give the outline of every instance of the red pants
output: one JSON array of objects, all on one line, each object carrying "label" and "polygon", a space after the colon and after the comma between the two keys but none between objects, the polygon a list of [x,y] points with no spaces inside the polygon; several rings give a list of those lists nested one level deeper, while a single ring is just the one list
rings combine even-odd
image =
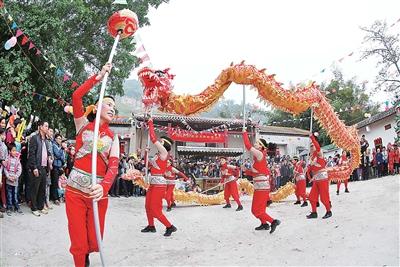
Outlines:
[{"label": "red pants", "polygon": [[167,202],[167,206],[170,207],[171,207],[172,204],[174,200],[174,191],[175,185],[173,184],[169,185],[167,185],[165,198]]},{"label": "red pants", "polygon": [[[342,181],[338,181],[337,184],[337,191],[339,191],[340,190],[341,182]],[[348,180],[347,178],[344,182],[346,190],[348,187]]]},{"label": "red pants", "polygon": [[238,204],[236,205],[241,205],[240,199],[239,198],[238,189],[236,181],[231,181],[233,182],[229,182],[224,185],[224,198],[226,202],[226,204],[230,204],[230,200],[229,199],[231,195],[235,201]]},{"label": "red pants", "polygon": [[254,216],[260,220],[263,225],[267,222],[273,223],[271,222],[275,220],[266,213],[267,202],[269,199],[269,190],[255,190],[253,195],[252,206],[251,211]]},{"label": "red pants", "polygon": [[323,180],[313,181],[313,184],[309,195],[309,199],[311,203],[312,208],[312,212],[316,212],[316,204],[318,201],[318,196],[328,212],[329,210],[330,212],[330,206],[329,185],[329,181],[330,180],[327,179]]},{"label": "red pants", "polygon": [[[71,244],[70,251],[73,256],[75,265],[77,267],[85,266],[85,256],[92,252],[99,251],[96,238],[94,222],[93,207],[92,199],[82,194],[76,193],[67,188],[65,195],[66,211],[68,222],[68,227]],[[108,207],[108,199],[104,198],[97,202],[98,206],[100,225],[100,229],[102,237],[104,232],[105,215]]]},{"label": "red pants", "polygon": [[145,205],[146,213],[148,221],[148,225],[150,226],[154,226],[154,218],[158,219],[159,221],[167,227],[171,227],[171,224],[165,216],[162,211],[162,201],[164,197],[165,199],[166,190],[166,186],[158,186],[150,185],[150,186],[146,194]]},{"label": "red pants", "polygon": [[305,203],[306,201],[306,180],[304,179],[305,180],[300,180],[296,182],[296,188],[295,193],[298,201],[300,201],[300,197],[302,198]]}]

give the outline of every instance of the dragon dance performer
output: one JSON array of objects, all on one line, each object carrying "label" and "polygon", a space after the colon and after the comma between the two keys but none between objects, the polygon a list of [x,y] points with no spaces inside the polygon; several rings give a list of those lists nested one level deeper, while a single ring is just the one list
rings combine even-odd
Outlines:
[{"label": "dragon dance performer", "polygon": [[[342,153],[341,158],[339,160],[339,166],[347,165],[348,164],[348,160],[346,155],[346,151],[343,150]],[[345,193],[349,193],[348,186],[348,179],[347,179],[345,180],[344,181],[345,189]],[[339,195],[340,188],[341,184],[341,181],[338,181],[337,184],[337,189],[336,194]]]},{"label": "dragon dance performer", "polygon": [[158,152],[150,163],[149,169],[150,173],[150,185],[146,194],[145,207],[148,221],[148,225],[140,232],[156,232],[156,229],[154,225],[154,218],[158,219],[163,224],[167,227],[164,236],[169,236],[178,229],[168,221],[162,211],[162,201],[166,194],[167,183],[164,177],[167,167],[168,153],[171,149],[173,142],[169,137],[161,137],[161,142],[157,140],[156,134],[155,134],[153,121],[151,118],[148,122],[150,139],[156,147]]},{"label": "dragon dance performer", "polygon": [[308,205],[306,197],[306,179],[304,169],[303,167],[305,163],[301,159],[300,162],[298,156],[294,156],[293,158],[294,172],[294,177],[296,184],[296,189],[295,193],[297,200],[294,204],[297,205],[297,204],[301,204],[300,198],[304,199],[303,200],[303,204],[300,206],[302,207],[308,206]]},{"label": "dragon dance performer", "polygon": [[172,165],[172,160],[168,158],[166,170],[164,176],[166,180],[167,187],[166,188],[166,194],[165,198],[167,202],[167,211],[171,211],[172,207],[176,206],[174,202],[174,192],[176,176],[177,176],[184,180],[185,182],[188,181],[188,177],[183,173],[181,172]]},{"label": "dragon dance performer", "polygon": [[[73,105],[74,120],[76,131],[76,149],[77,151],[73,168],[68,178],[65,196],[66,208],[66,212],[68,220],[68,227],[71,243],[70,251],[73,256],[75,266],[89,266],[89,253],[99,251],[95,231],[93,209],[93,199],[97,201],[99,214],[101,234],[103,237],[104,231],[105,215],[107,210],[108,202],[108,191],[112,184],[118,172],[119,152],[119,144],[118,137],[110,130],[109,125],[115,114],[115,102],[113,97],[105,96],[102,104],[101,113],[98,146],[98,154],[96,159],[92,159],[92,153],[96,112],[97,108],[95,105],[90,106],[84,114],[82,99],[98,82],[102,80],[105,74],[111,70],[111,64],[107,63],[98,74],[91,77],[74,92],[72,97]],[[92,173],[91,165],[92,160],[97,160],[97,171],[98,177],[96,186],[91,184],[92,178]]]},{"label": "dragon dance performer", "polygon": [[310,146],[310,154],[311,152],[310,164],[307,170],[307,175],[309,178],[312,174],[310,181],[314,181],[309,195],[309,199],[312,207],[312,212],[306,216],[309,219],[313,218],[317,218],[317,214],[316,209],[319,196],[321,200],[326,209],[326,213],[323,217],[323,220],[332,216],[330,199],[329,192],[329,183],[328,174],[325,168],[326,166],[326,162],[324,158],[319,144],[316,138],[317,133],[309,134],[312,142]]},{"label": "dragon dance performer", "polygon": [[[253,147],[249,139],[246,129],[243,129],[243,138],[246,149],[253,155],[254,162],[252,168],[254,191],[252,203],[252,214],[261,221],[261,225],[255,228],[255,230],[268,230],[271,228],[270,233],[273,233],[276,229],[276,228],[280,223],[280,221],[269,216],[266,212],[267,201],[269,200],[269,194],[270,188],[269,181],[270,171],[268,167],[266,158],[267,150],[267,142],[263,139],[260,138]],[[271,227],[269,226],[268,221],[271,225]]]},{"label": "dragon dance performer", "polygon": [[233,199],[234,199],[238,206],[236,210],[236,211],[240,211],[243,210],[243,206],[241,204],[238,191],[237,183],[238,171],[239,173],[238,167],[231,165],[227,164],[227,160],[225,157],[221,157],[220,160],[221,167],[220,168],[221,174],[221,178],[220,185],[224,184],[224,198],[226,202],[226,205],[222,208],[231,208],[230,200],[229,199],[231,195]]}]

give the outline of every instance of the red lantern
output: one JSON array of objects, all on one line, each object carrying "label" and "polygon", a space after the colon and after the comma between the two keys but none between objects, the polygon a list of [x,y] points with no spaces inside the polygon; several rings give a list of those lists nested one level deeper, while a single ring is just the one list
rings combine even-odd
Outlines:
[{"label": "red lantern", "polygon": [[115,13],[109,18],[108,23],[108,30],[110,34],[114,37],[118,36],[117,35],[120,30],[121,32],[120,38],[123,39],[129,37],[135,33],[139,26],[138,24],[139,24],[137,16],[133,11],[127,9],[123,9]]}]

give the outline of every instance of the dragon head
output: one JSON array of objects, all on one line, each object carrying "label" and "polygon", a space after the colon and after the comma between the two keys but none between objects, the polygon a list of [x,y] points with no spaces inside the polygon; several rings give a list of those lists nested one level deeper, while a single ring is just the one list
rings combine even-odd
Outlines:
[{"label": "dragon head", "polygon": [[153,70],[149,68],[145,67],[138,72],[139,79],[142,84],[143,88],[143,96],[142,101],[146,107],[150,106],[153,104],[159,106],[163,106],[167,102],[170,95],[172,91],[172,86],[171,81],[175,76],[169,73],[169,69],[161,70]]}]

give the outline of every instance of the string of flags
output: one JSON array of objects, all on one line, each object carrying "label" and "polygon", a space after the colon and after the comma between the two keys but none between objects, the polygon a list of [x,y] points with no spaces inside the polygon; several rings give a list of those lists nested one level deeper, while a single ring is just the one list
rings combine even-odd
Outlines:
[{"label": "string of flags", "polygon": [[[319,75],[321,75],[325,73],[329,68],[329,66],[336,64],[341,64],[348,59],[352,57],[358,52],[361,50],[362,46],[361,45],[355,49],[354,50],[349,52],[341,57],[337,59],[332,61],[330,65],[328,66],[323,67],[317,72],[312,75],[311,78],[314,79]],[[393,28],[395,26],[400,23],[400,18],[399,18],[389,26],[389,28]],[[306,80],[304,80],[298,83],[297,82],[297,86],[301,85],[301,84],[306,82]]]},{"label": "string of flags", "polygon": [[[63,68],[58,67],[51,61],[50,61],[46,55],[43,55],[42,50],[37,46],[33,40],[17,23],[5,7],[3,2],[1,2],[0,7],[3,10],[2,15],[10,30],[13,35],[6,43],[5,41],[4,48],[9,51],[12,48],[18,43],[20,47],[28,47],[28,51],[36,56],[40,56],[48,63],[48,67],[55,73],[57,77],[60,77],[64,84],[67,84],[70,89],[74,89],[79,85],[76,81],[72,80],[72,75],[68,74]],[[50,85],[48,81],[41,74],[46,74],[46,71],[40,72],[33,63],[29,60],[30,62],[44,80]],[[23,53],[27,56],[25,52]]]},{"label": "string of flags", "polygon": [[47,96],[34,92],[32,93],[35,99],[36,97],[39,101],[44,99],[47,102],[51,101],[53,104],[57,103],[62,106],[69,105],[69,103],[63,99],[61,98],[54,98]]},{"label": "string of flags", "polygon": [[152,67],[150,57],[145,48],[142,40],[139,34],[136,32],[134,36],[134,37],[130,43],[131,44],[135,44],[135,50],[129,53],[132,55],[138,58],[139,58],[139,65],[144,65],[142,66],[148,65],[146,66]]}]

